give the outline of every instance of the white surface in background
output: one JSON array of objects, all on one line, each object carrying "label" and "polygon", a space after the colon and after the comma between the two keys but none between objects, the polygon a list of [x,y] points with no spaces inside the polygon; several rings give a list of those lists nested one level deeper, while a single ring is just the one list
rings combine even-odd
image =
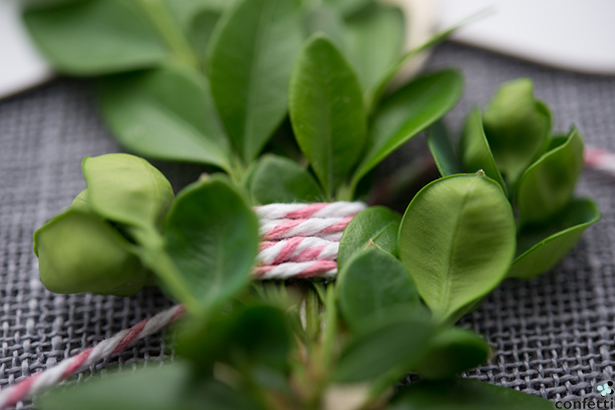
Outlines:
[{"label": "white surface in background", "polygon": [[19,0],[0,0],[0,98],[8,96],[46,81],[53,76],[51,69],[39,55],[30,41],[21,23],[19,7]]},{"label": "white surface in background", "polygon": [[596,74],[615,74],[615,0],[441,0],[441,9],[440,28],[450,27],[470,15],[487,8],[493,8],[493,14],[469,25],[459,30],[455,37],[457,41],[551,66],[577,71]]}]

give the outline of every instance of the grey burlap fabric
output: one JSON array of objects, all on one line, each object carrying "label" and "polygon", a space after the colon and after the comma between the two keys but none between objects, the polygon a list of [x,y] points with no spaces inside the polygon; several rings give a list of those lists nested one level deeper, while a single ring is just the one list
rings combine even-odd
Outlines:
[{"label": "grey burlap fabric", "polygon": [[[38,280],[36,259],[32,251],[32,232],[62,208],[84,187],[80,171],[81,158],[121,150],[109,136],[98,118],[89,82],[60,79],[40,88],[0,103],[0,388],[27,375],[41,370],[171,305],[170,301],[151,288],[127,299],[87,295],[59,296],[47,292]],[[596,397],[595,387],[600,380],[611,380],[615,345],[615,260],[614,256],[615,224],[611,197],[615,194],[615,179],[588,170],[583,178],[579,193],[597,197],[605,217],[597,226],[590,228],[577,248],[555,269],[543,277],[527,282],[507,281],[484,301],[483,307],[463,320],[463,324],[486,336],[493,345],[495,353],[490,363],[467,375],[489,382],[515,388],[554,400],[575,397]],[[521,76],[535,79],[537,95],[551,105],[556,117],[556,129],[567,129],[571,122],[576,123],[589,144],[615,151],[615,79],[578,75],[540,67],[453,44],[446,44],[436,49],[428,68],[451,66],[463,69],[467,80],[465,96],[449,118],[454,128],[474,104],[483,105],[501,82]],[[119,356],[99,364],[79,378],[87,378],[96,370],[152,365],[173,355],[159,334],[138,343]],[[196,178],[201,170],[196,166],[155,163],[170,179],[177,190]],[[418,140],[405,147],[383,167],[386,172],[424,148],[424,144]]]}]

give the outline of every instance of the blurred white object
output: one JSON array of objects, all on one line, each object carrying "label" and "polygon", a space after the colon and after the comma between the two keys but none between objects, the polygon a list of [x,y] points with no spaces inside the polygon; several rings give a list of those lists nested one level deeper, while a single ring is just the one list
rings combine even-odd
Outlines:
[{"label": "blurred white object", "polygon": [[8,96],[40,84],[50,79],[53,75],[51,68],[38,53],[30,41],[21,22],[19,0],[0,0],[0,98]]},{"label": "blurred white object", "polygon": [[541,64],[585,73],[609,75],[615,74],[615,0],[439,0],[441,4],[439,27],[443,29],[452,26],[470,15],[489,8],[493,10],[492,14],[459,30],[454,37],[456,41],[521,58]]}]

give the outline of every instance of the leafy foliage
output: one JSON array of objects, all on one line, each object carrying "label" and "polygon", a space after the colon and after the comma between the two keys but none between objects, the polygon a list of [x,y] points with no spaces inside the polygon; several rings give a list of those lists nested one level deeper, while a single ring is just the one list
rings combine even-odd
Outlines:
[{"label": "leafy foliage", "polygon": [[231,169],[232,159],[230,147],[210,94],[208,81],[191,68],[169,68],[106,77],[100,85],[100,99],[103,116],[119,142],[126,147],[151,158],[197,162],[214,165],[226,171]]},{"label": "leafy foliage", "polygon": [[256,203],[262,204],[277,203],[310,202],[318,202],[324,200],[324,195],[319,185],[310,173],[295,162],[287,158],[274,156],[265,157],[255,170],[250,183],[252,197]]},{"label": "leafy foliage", "polygon": [[416,282],[419,292],[438,320],[445,321],[459,309],[485,296],[505,277],[514,256],[515,244],[515,226],[511,207],[499,186],[483,174],[449,176],[429,184],[416,195],[406,211],[399,230],[400,258]]},{"label": "leafy foliage", "polygon": [[[441,119],[456,103],[464,86],[461,74],[451,69],[429,73],[392,90],[390,81],[410,58],[442,40],[452,31],[442,32],[418,48],[403,53],[404,23],[400,9],[369,0],[237,0],[230,2],[218,0],[70,0],[28,8],[23,16],[35,42],[60,72],[80,76],[101,76],[99,94],[102,115],[117,140],[132,151],[151,158],[207,164],[220,174],[206,175],[175,196],[167,179],[146,160],[124,153],[84,159],[83,172],[87,187],[74,200],[72,206],[42,226],[34,236],[43,284],[56,293],[88,292],[128,296],[154,281],[187,308],[187,318],[177,325],[177,364],[122,374],[56,392],[40,401],[41,409],[103,408],[132,409],[319,409],[340,389],[357,388],[356,408],[548,408],[549,402],[505,389],[452,376],[486,362],[490,353],[488,342],[471,331],[451,326],[507,276],[529,278],[553,266],[600,216],[594,202],[572,197],[582,164],[582,137],[575,128],[567,137],[552,137],[550,109],[534,98],[531,81],[523,79],[504,84],[483,112],[475,108],[468,117],[456,151]],[[402,218],[386,207],[372,207],[357,215],[345,230],[338,250],[338,282],[249,283],[258,252],[259,226],[252,205],[355,199],[363,180],[385,158],[426,128],[429,147],[443,178],[426,185],[413,199]],[[411,371],[430,381],[411,385],[394,394],[390,387]]]},{"label": "leafy foliage", "polygon": [[216,27],[212,36],[209,54],[209,66],[208,71],[212,86],[212,93],[222,120],[240,156],[247,162],[255,158],[286,115],[287,108],[288,83],[296,53],[302,41],[299,20],[299,7],[298,0],[252,0],[239,2],[223,15]]},{"label": "leafy foliage", "polygon": [[478,107],[468,115],[460,142],[460,150],[454,151],[449,135],[441,125],[433,126],[428,135],[430,150],[443,177],[456,173],[461,169],[467,172],[481,171],[502,186],[515,210],[516,220],[516,258],[509,271],[509,276],[527,279],[543,273],[555,266],[577,243],[585,229],[600,220],[600,213],[595,203],[588,199],[574,199],[575,186],[583,167],[583,137],[574,126],[567,135],[553,136],[550,108],[533,96],[533,85],[530,79],[518,79],[502,85],[482,114]]},{"label": "leafy foliage", "polygon": [[142,68],[154,67],[170,59],[169,52],[147,20],[146,16],[131,2],[119,0],[90,0],[72,2],[54,7],[40,7],[28,10],[24,15],[24,20],[29,31],[36,44],[61,72],[72,75],[88,76],[114,73]]},{"label": "leafy foliage", "polygon": [[391,409],[400,410],[421,409],[456,410],[467,409],[486,410],[495,408],[506,410],[545,410],[554,408],[553,403],[532,395],[524,394],[514,390],[492,385],[474,380],[463,378],[433,382],[422,382],[402,389],[393,402]]},{"label": "leafy foliage", "polygon": [[297,141],[319,179],[326,193],[331,197],[357,162],[364,146],[366,129],[366,122],[360,86],[352,69],[340,52],[327,38],[317,35],[306,43],[297,61],[291,82],[290,95],[290,115]]},{"label": "leafy foliage", "polygon": [[385,207],[379,206],[375,206],[367,209],[355,216],[350,222],[345,230],[341,240],[338,255],[338,267],[343,268],[352,256],[365,249],[371,244],[376,245],[379,249],[397,256],[398,251],[397,234],[401,219],[398,214]]}]

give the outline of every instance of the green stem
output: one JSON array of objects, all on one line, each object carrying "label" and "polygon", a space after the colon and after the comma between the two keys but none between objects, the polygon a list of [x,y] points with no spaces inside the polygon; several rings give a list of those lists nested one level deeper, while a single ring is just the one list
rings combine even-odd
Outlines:
[{"label": "green stem", "polygon": [[311,354],[315,345],[320,328],[320,319],[319,315],[320,305],[318,295],[315,290],[310,288],[307,293],[306,300],[306,330],[308,341],[308,350]]},{"label": "green stem", "polygon": [[138,0],[137,2],[148,17],[156,29],[158,33],[175,55],[176,59],[180,62],[199,69],[199,61],[189,41],[176,20],[175,20],[167,6],[160,0]]},{"label": "green stem", "polygon": [[142,247],[141,258],[145,266],[152,270],[158,277],[168,288],[172,295],[185,305],[191,313],[196,314],[201,310],[199,301],[192,295],[184,281],[181,280],[181,276],[176,266],[164,248],[164,239],[157,231],[146,231],[139,229],[134,229],[131,233],[133,236]]},{"label": "green stem", "polygon": [[354,184],[354,180],[350,185],[348,184],[344,184],[338,188],[338,189],[335,196],[337,201],[352,201],[354,196],[354,192],[356,188],[356,184]]},{"label": "green stem", "polygon": [[332,367],[332,361],[338,327],[338,323],[337,306],[335,302],[335,287],[334,283],[330,283],[327,287],[325,307],[326,311],[325,322],[325,331],[323,343],[323,352],[322,357],[323,369],[327,369]]}]

